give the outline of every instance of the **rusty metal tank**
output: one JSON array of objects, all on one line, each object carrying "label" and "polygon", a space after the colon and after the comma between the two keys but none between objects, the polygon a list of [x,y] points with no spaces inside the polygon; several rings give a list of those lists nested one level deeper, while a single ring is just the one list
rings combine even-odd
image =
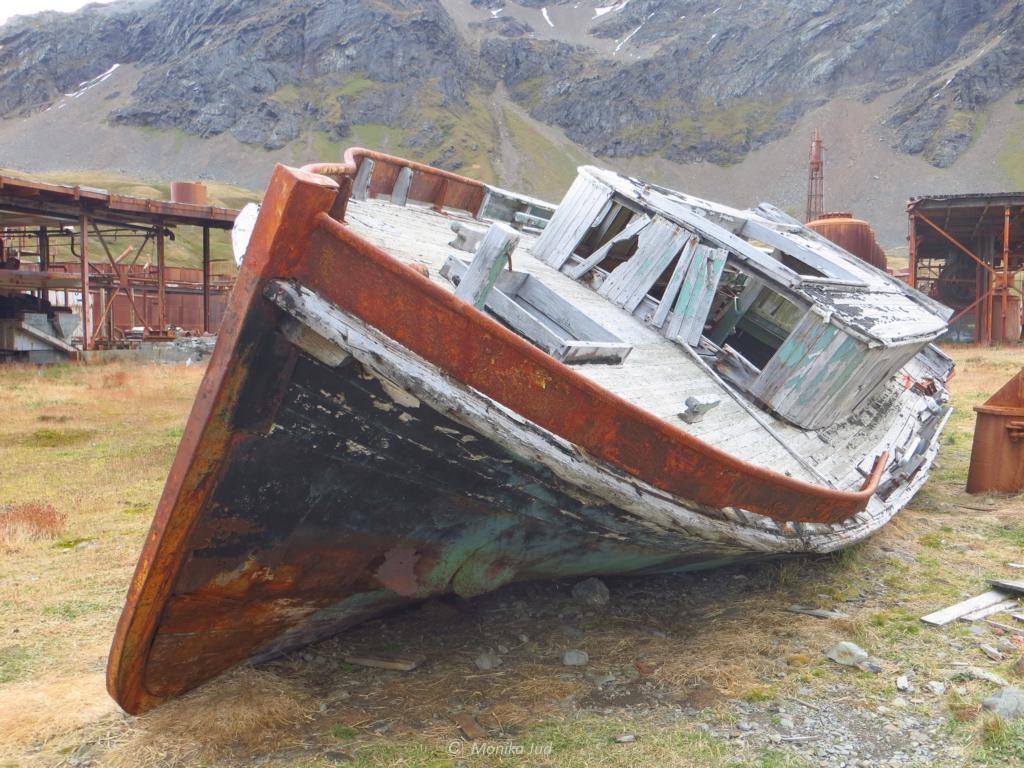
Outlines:
[{"label": "rusty metal tank", "polygon": [[177,203],[182,203],[196,205],[208,205],[207,189],[204,183],[198,182],[178,182],[171,182],[170,187],[171,201]]},{"label": "rusty metal tank", "polygon": [[819,218],[809,222],[807,226],[854,255],[882,270],[887,270],[887,261],[885,253],[878,244],[873,231],[867,222],[853,217],[851,212],[831,212],[822,214]]},{"label": "rusty metal tank", "polygon": [[1024,368],[988,400],[974,409],[977,413],[973,446],[966,490],[972,494],[990,492],[1017,493],[1024,489]]},{"label": "rusty metal tank", "polygon": [[998,290],[993,295],[991,306],[992,322],[991,320],[992,336],[993,343],[1016,343],[1020,341],[1022,332],[1021,313],[1021,297],[1013,292],[1006,292],[1006,311],[1005,322],[1003,315],[1003,292]]}]

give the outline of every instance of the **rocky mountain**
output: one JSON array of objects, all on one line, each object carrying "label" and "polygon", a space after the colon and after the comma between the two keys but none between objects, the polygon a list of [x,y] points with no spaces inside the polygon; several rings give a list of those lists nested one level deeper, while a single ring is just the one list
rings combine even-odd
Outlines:
[{"label": "rocky mountain", "polygon": [[617,0],[121,0],[68,14],[48,13],[13,19],[0,28],[0,161],[10,163],[4,145],[24,147],[29,140],[11,126],[50,124],[85,100],[96,130],[127,128],[233,143],[286,158],[298,151],[332,150],[337,143],[368,143],[503,183],[521,182],[541,193],[566,181],[548,157],[555,149],[570,150],[566,168],[591,157],[627,167],[663,159],[676,167],[702,163],[726,167],[745,162],[753,152],[790,134],[804,117],[839,100],[867,105],[881,140],[892,153],[920,158],[935,168],[952,168],[984,129],[988,110],[1009,98],[1024,102],[1024,5],[1016,0]]}]

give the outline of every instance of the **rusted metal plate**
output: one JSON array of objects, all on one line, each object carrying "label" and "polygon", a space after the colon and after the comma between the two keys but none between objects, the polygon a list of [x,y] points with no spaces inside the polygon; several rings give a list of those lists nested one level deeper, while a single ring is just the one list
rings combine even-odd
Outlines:
[{"label": "rusted metal plate", "polygon": [[683,532],[653,534],[627,513],[574,488],[528,457],[520,456],[395,389],[353,359],[328,368],[298,350],[281,328],[287,316],[262,294],[272,281],[290,280],[392,340],[454,380],[573,445],[582,457],[699,507],[736,507],[784,521],[842,521],[863,510],[878,483],[882,459],[861,492],[842,492],[812,485],[737,460],[609,393],[351,232],[326,213],[335,209],[337,186],[325,177],[278,166],[271,181],[239,278],[136,571],[110,656],[107,688],[124,709],[138,713],[244,660],[264,658],[324,636],[389,607],[440,592],[479,593],[515,579],[679,568],[749,556],[749,550],[724,536],[711,543]]},{"label": "rusted metal plate", "polygon": [[1024,489],[1024,368],[982,405],[974,406],[977,414],[971,458],[966,489],[970,493],[1002,492],[1007,493],[1017,493]]}]

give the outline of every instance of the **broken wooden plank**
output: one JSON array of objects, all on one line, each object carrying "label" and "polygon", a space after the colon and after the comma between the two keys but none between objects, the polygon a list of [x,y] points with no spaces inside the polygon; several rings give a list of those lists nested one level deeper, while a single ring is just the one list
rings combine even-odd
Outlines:
[{"label": "broken wooden plank", "polygon": [[463,712],[453,715],[453,720],[465,737],[471,741],[482,741],[487,739],[489,735],[485,729],[481,726],[473,716],[468,713]]},{"label": "broken wooden plank", "polygon": [[669,316],[664,333],[667,338],[695,347],[698,342],[723,270],[726,262],[727,254],[725,250],[702,245],[697,248],[691,265],[686,275],[675,305]]},{"label": "broken wooden plank", "polygon": [[651,217],[644,215],[635,218],[619,233],[597,249],[579,264],[566,269],[566,274],[573,279],[578,279],[600,264],[607,256],[613,246],[638,235],[641,231],[651,223]]},{"label": "broken wooden plank", "polygon": [[1024,594],[1024,581],[1014,580],[991,579],[987,582],[993,587],[1001,591],[1017,594]]},{"label": "broken wooden plank", "polygon": [[638,236],[637,249],[631,257],[614,269],[598,290],[600,294],[606,296],[609,300],[631,312],[638,306],[644,297],[680,251],[687,240],[693,236],[691,232],[660,216],[654,216],[650,224]]},{"label": "broken wooden plank", "polygon": [[989,606],[987,606],[971,612],[960,617],[961,620],[968,621],[975,621],[997,613],[1018,607],[1019,603],[1016,599],[1006,599]]},{"label": "broken wooden plank", "polygon": [[399,671],[412,671],[421,665],[426,660],[422,657],[405,657],[385,655],[347,655],[342,658],[345,662],[353,665]]},{"label": "broken wooden plank", "polygon": [[478,246],[476,254],[456,288],[455,295],[459,298],[482,310],[486,304],[488,295],[508,261],[509,257],[519,241],[519,236],[510,226],[500,223],[496,223],[491,226]]},{"label": "broken wooden plank", "polygon": [[681,288],[686,274],[692,262],[694,254],[700,238],[693,236],[685,244],[677,261],[675,267],[652,319],[650,324],[658,329],[662,327]]},{"label": "broken wooden plank", "polygon": [[998,590],[991,590],[986,592],[929,614],[920,618],[923,622],[937,626],[941,626],[972,612],[998,603],[1006,599],[1006,593]]}]

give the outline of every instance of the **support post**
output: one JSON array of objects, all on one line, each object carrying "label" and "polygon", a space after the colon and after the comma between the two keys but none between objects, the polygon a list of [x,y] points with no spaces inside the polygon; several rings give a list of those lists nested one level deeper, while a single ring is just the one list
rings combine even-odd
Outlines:
[{"label": "support post", "polygon": [[495,223],[489,229],[477,249],[476,254],[462,278],[455,292],[456,296],[481,310],[485,307],[488,294],[493,287],[519,240],[518,234],[505,224]]},{"label": "support post", "polygon": [[83,349],[88,350],[93,349],[94,343],[92,331],[91,303],[88,254],[88,234],[89,220],[84,213],[79,220],[80,256],[81,300]]},{"label": "support post", "polygon": [[157,227],[157,300],[159,335],[166,336],[168,331],[166,316],[165,293],[165,237],[164,228],[162,222],[158,222]]},{"label": "support post", "polygon": [[369,195],[369,191],[375,164],[373,159],[364,156],[361,161],[353,183],[351,197],[357,200],[366,200]]},{"label": "support post", "polygon": [[908,283],[913,288],[917,288],[918,251],[918,247],[916,231],[916,217],[912,214],[909,218],[909,268]]},{"label": "support post", "polygon": [[408,196],[412,181],[413,175],[413,171],[410,167],[406,166],[400,170],[392,192],[391,202],[397,205],[404,206],[407,204]]},{"label": "support post", "polygon": [[202,273],[203,285],[202,308],[203,316],[202,323],[203,333],[210,333],[210,234],[208,226],[203,226],[202,233]]},{"label": "support post", "polygon": [[1011,211],[1008,205],[1004,210],[1003,249],[1002,255],[1003,277],[1001,292],[1001,313],[1002,321],[999,336],[1000,343],[1007,343],[1008,325],[1010,279],[1009,270],[1010,248],[1010,225]]}]

